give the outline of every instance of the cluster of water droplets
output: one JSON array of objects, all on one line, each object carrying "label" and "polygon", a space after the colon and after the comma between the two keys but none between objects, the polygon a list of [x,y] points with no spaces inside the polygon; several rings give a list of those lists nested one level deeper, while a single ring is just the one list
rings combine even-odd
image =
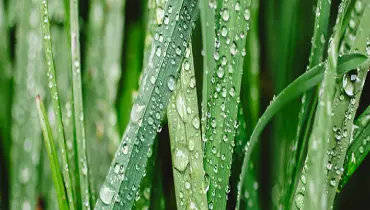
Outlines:
[{"label": "cluster of water droplets", "polygon": [[[131,206],[137,196],[140,180],[145,174],[145,167],[147,159],[152,153],[150,149],[152,145],[157,132],[161,132],[161,121],[170,96],[175,89],[176,83],[177,71],[185,51],[187,41],[190,35],[191,25],[195,13],[196,7],[195,1],[187,1],[182,4],[177,3],[172,5],[168,2],[162,18],[161,11],[158,11],[158,17],[160,27],[157,29],[152,47],[151,65],[149,64],[142,77],[139,93],[130,114],[131,120],[124,134],[123,140],[116,154],[106,179],[99,193],[99,200],[97,206],[103,208],[114,205],[123,206]],[[169,21],[164,21],[168,15]]]},{"label": "cluster of water droplets", "polygon": [[221,201],[227,197],[228,190],[228,185],[227,178],[230,174],[231,162],[231,157],[235,143],[234,139],[235,133],[235,129],[238,127],[237,116],[241,78],[242,60],[245,55],[245,50],[244,46],[245,40],[249,26],[250,13],[248,1],[232,1],[224,2],[220,9],[214,2],[210,0],[209,7],[215,11],[220,19],[220,23],[216,31],[216,37],[214,45],[215,49],[213,57],[216,67],[212,76],[211,82],[212,90],[207,102],[207,112],[205,115],[205,124],[206,133],[203,137],[206,152],[205,161],[205,168],[210,180],[210,186],[208,192],[208,197],[211,197],[208,208],[212,209],[215,202]]}]

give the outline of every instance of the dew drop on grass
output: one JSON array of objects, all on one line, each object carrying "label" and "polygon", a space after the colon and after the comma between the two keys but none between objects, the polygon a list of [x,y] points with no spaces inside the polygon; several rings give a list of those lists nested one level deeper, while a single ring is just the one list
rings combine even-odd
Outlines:
[{"label": "dew drop on grass", "polygon": [[122,148],[122,150],[123,154],[127,154],[128,152],[128,148],[129,150],[128,145],[126,142],[124,142]]},{"label": "dew drop on grass", "polygon": [[190,79],[189,84],[190,88],[195,88],[196,84],[196,81],[194,76],[193,75]]},{"label": "dew drop on grass", "polygon": [[176,149],[175,151],[175,155],[173,161],[173,163],[175,167],[178,171],[183,172],[186,168],[188,166],[189,160],[189,153],[187,149]]},{"label": "dew drop on grass", "polygon": [[200,124],[199,120],[197,116],[195,116],[192,121],[192,126],[193,124],[194,128],[199,129],[200,125]]},{"label": "dew drop on grass", "polygon": [[175,87],[175,83],[176,83],[175,77],[171,75],[171,76],[168,77],[167,83],[167,87],[168,87],[170,91],[174,91]]},{"label": "dew drop on grass", "polygon": [[103,185],[99,193],[99,196],[103,203],[108,205],[111,204],[112,201],[115,194],[113,190],[108,187],[104,185]]},{"label": "dew drop on grass", "polygon": [[330,185],[333,187],[337,186],[336,185],[336,181],[335,178],[332,178],[330,181]]},{"label": "dew drop on grass", "polygon": [[134,104],[131,112],[130,117],[133,123],[135,123],[139,122],[143,115],[144,111],[144,107],[145,107],[144,105]]},{"label": "dew drop on grass", "polygon": [[250,18],[250,13],[249,9],[245,9],[244,14],[244,18],[247,22]]},{"label": "dew drop on grass", "polygon": [[194,137],[191,137],[189,140],[188,145],[188,149],[191,151],[193,151],[195,147],[195,144]]},{"label": "dew drop on grass", "polygon": [[343,84],[342,82],[343,88],[345,92],[348,96],[353,96],[355,93],[355,87],[358,75],[358,71],[358,70],[356,69],[352,70],[343,76],[343,80]]},{"label": "dew drop on grass", "polygon": [[161,24],[163,23],[164,15],[164,11],[162,7],[157,7],[156,10],[156,18],[157,24]]},{"label": "dew drop on grass", "polygon": [[224,37],[226,37],[228,33],[228,30],[226,26],[222,26],[221,31],[221,35]]},{"label": "dew drop on grass", "polygon": [[182,92],[180,92],[177,94],[176,101],[176,108],[178,113],[180,117],[183,121],[187,121],[187,118],[188,114],[187,116],[186,105],[185,98]]},{"label": "dew drop on grass", "polygon": [[295,202],[296,206],[298,209],[302,209],[304,204],[304,195],[302,193],[298,193],[295,197]]},{"label": "dew drop on grass", "polygon": [[29,201],[24,201],[22,205],[22,210],[31,210],[31,205]]},{"label": "dew drop on grass", "polygon": [[224,9],[222,12],[222,18],[224,21],[228,21],[230,17],[230,15],[228,9]]}]

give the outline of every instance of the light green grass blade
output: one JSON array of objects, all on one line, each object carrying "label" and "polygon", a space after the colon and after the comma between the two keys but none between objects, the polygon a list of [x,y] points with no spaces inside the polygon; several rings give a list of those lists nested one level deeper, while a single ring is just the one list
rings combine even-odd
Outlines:
[{"label": "light green grass blade", "polygon": [[[249,144],[245,148],[245,156],[243,162],[241,177],[241,181],[244,182],[246,172],[248,164],[250,160],[250,155],[262,132],[265,127],[275,114],[285,105],[300,95],[314,87],[321,82],[324,76],[325,67],[324,62],[311,69],[307,71],[299,77],[284,89],[271,103],[267,108],[260,118],[250,138]],[[337,69],[339,75],[358,67],[366,61],[367,57],[363,55],[359,54],[352,54],[350,55],[343,56],[339,59],[338,71]]]},{"label": "light green grass blade", "polygon": [[180,77],[178,78],[176,88],[170,99],[167,110],[167,114],[171,144],[171,152],[175,187],[176,197],[177,209],[207,209],[206,184],[204,178],[205,173],[203,166],[203,153],[201,135],[200,129],[193,126],[191,122],[195,120],[199,121],[198,107],[194,67],[193,62],[192,49],[190,45],[186,50],[185,55],[180,72]]},{"label": "light green grass blade", "polygon": [[[328,152],[329,156],[328,166],[332,166],[328,168],[327,184],[328,196],[328,204],[333,205],[335,197],[338,191],[337,189],[343,172],[343,165],[345,158],[347,149],[349,145],[351,135],[350,134],[353,128],[353,119],[355,115],[368,71],[369,67],[369,63],[368,62],[360,67],[338,78],[337,82],[335,98],[333,102],[335,110],[333,117],[333,127],[330,135]],[[364,12],[358,27],[355,40],[351,48],[351,52],[357,52],[370,54],[366,47],[370,37],[370,28],[368,24],[370,20],[370,3],[368,0],[363,6]]]},{"label": "light green grass blade", "polygon": [[[199,4],[200,12],[200,16],[202,31],[202,42],[204,52],[203,65],[203,73],[202,96],[202,110],[201,108],[202,114],[201,122],[202,126],[202,135],[206,134],[206,121],[207,117],[206,116],[208,112],[208,107],[207,103],[211,94],[212,90],[212,83],[211,79],[214,74],[214,70],[216,69],[216,63],[213,57],[215,53],[215,49],[214,44],[216,37],[216,21],[215,16],[219,11],[214,0],[200,0]],[[205,135],[201,138],[206,138]]]},{"label": "light green grass blade", "polygon": [[211,94],[203,104],[207,104],[206,128],[204,141],[206,141],[205,148],[205,170],[210,182],[209,188],[207,192],[209,209],[222,209],[226,208],[226,198],[229,191],[229,179],[230,175],[236,125],[237,125],[237,117],[238,105],[240,101],[240,92],[243,64],[243,58],[245,55],[245,44],[250,16],[250,5],[251,1],[247,0],[243,1],[235,1],[231,0],[217,5],[220,6],[220,17],[216,19],[216,23],[220,25],[217,35],[216,42],[213,46],[215,49],[214,57],[216,65],[213,75],[206,75],[212,78]]},{"label": "light green grass blade", "polygon": [[73,100],[73,104],[74,122],[76,139],[75,145],[77,146],[76,150],[77,152],[75,162],[77,167],[78,180],[77,185],[80,186],[80,204],[79,209],[90,209],[92,204],[90,204],[89,173],[87,159],[87,153],[85,131],[84,123],[83,102],[82,96],[81,73],[80,51],[79,30],[79,26],[78,19],[79,21],[78,8],[78,0],[69,0],[70,30],[70,36],[71,62],[72,80]]},{"label": "light green grass blade", "polygon": [[[305,135],[311,127],[313,118],[313,114],[311,115],[315,110],[318,96],[317,89],[313,89],[303,95],[301,107],[298,117],[299,123],[298,121],[296,136],[294,140],[290,143],[290,148],[296,148],[292,153],[291,158],[288,163],[287,174],[287,178],[292,180],[285,183],[290,183],[287,187],[287,194],[285,202],[285,206],[290,206],[298,183],[302,179],[299,179],[304,150],[307,146],[308,139],[308,135]],[[318,0],[317,3],[314,27],[314,32],[312,40],[311,50],[307,70],[317,65],[323,61],[326,47],[326,43],[328,39],[328,30],[331,2],[332,1]],[[293,204],[292,208],[297,208],[297,206]]]},{"label": "light green grass blade", "polygon": [[[52,100],[52,104],[56,120],[57,132],[57,140],[59,144],[61,151],[62,163],[63,167],[62,174],[68,198],[67,199],[69,203],[69,209],[74,209],[75,205],[74,201],[73,188],[71,177],[71,172],[68,159],[68,151],[67,149],[63,123],[62,118],[62,114],[59,97],[58,91],[57,78],[54,61],[52,45],[51,38],[50,21],[48,13],[48,5],[47,0],[39,0],[40,14],[40,18],[42,21],[42,28],[44,44],[45,57],[47,66],[47,70],[48,86],[49,87]],[[58,194],[59,197],[59,191]]]},{"label": "light green grass blade", "polygon": [[156,32],[157,38],[153,43],[148,66],[144,74],[137,98],[130,114],[131,119],[127,127],[120,145],[115,155],[104,183],[99,194],[100,195],[95,208],[98,209],[111,209],[115,208],[126,209],[131,209],[136,194],[140,186],[140,182],[144,173],[146,163],[148,158],[147,154],[152,145],[157,132],[160,131],[161,121],[170,96],[174,89],[179,66],[184,54],[185,47],[183,43],[187,43],[191,33],[192,25],[197,17],[197,0],[183,1],[169,0],[161,16],[161,25]]},{"label": "light green grass blade", "polygon": [[346,159],[345,159],[343,176],[341,180],[339,185],[339,189],[342,189],[356,170],[361,164],[364,160],[368,154],[370,150],[369,144],[370,140],[370,105],[357,119],[354,124],[354,131],[352,137],[351,137],[353,142],[349,147],[346,154]]},{"label": "light green grass blade", "polygon": [[[45,109],[45,107],[40,96],[36,96],[36,104],[40,123],[44,138],[45,145],[49,160],[54,185],[56,189],[59,207],[62,210],[66,210],[71,209],[67,206],[71,205],[69,204],[67,196],[63,181],[62,173],[60,169],[57,152],[54,144],[54,140],[52,135],[52,131],[50,125]],[[72,207],[73,209],[73,204]]]},{"label": "light green grass blade", "polygon": [[16,34],[16,63],[14,75],[14,81],[12,113],[12,125],[11,132],[12,144],[11,148],[10,189],[10,209],[35,208],[38,194],[38,179],[42,141],[40,125],[37,118],[37,111],[35,101],[34,101],[37,94],[45,95],[46,81],[45,79],[46,71],[42,54],[42,37],[40,28],[41,22],[39,14],[37,1],[26,1],[21,4],[20,12],[17,12],[19,16],[19,23]]}]

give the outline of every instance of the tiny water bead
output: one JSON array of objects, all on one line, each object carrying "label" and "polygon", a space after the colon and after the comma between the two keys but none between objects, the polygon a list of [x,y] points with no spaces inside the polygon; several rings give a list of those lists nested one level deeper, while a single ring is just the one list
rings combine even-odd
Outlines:
[{"label": "tiny water bead", "polygon": [[171,75],[171,76],[168,77],[167,82],[167,86],[170,91],[174,91],[176,83],[176,81],[175,77]]},{"label": "tiny water bead", "polygon": [[304,205],[304,195],[302,193],[298,193],[295,197],[295,204],[298,209],[302,209]]},{"label": "tiny water bead", "polygon": [[105,185],[103,185],[99,193],[99,196],[103,203],[108,205],[112,203],[113,198],[115,194],[115,192],[111,189]]}]

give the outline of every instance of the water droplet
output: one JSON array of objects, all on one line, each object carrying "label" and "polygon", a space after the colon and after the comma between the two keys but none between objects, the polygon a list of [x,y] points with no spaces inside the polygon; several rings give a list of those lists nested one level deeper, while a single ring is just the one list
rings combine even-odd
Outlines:
[{"label": "water droplet", "polygon": [[343,80],[343,88],[345,92],[348,96],[353,96],[355,93],[355,84],[357,81],[358,72],[357,69],[353,69],[355,70],[352,70],[346,74],[344,75]]},{"label": "water droplet", "polygon": [[145,107],[144,105],[134,104],[131,112],[130,117],[133,123],[135,123],[139,122],[139,121],[142,117],[144,113],[144,107]]},{"label": "water droplet", "polygon": [[188,146],[189,150],[192,151],[194,150],[195,146],[195,142],[194,137],[192,137],[189,139]]},{"label": "water droplet", "polygon": [[250,13],[249,9],[245,9],[244,14],[244,18],[247,22],[250,18]]},{"label": "water droplet", "polygon": [[157,7],[156,10],[156,18],[157,24],[162,24],[164,16],[164,11],[162,7]]},{"label": "water droplet", "polygon": [[167,85],[170,91],[173,91],[175,89],[175,85],[176,81],[175,77],[171,75],[172,76],[169,76],[167,81]]},{"label": "water droplet", "polygon": [[196,81],[194,76],[193,76],[190,78],[189,85],[191,88],[195,88],[196,84]]},{"label": "water droplet", "polygon": [[333,187],[337,186],[336,185],[336,181],[335,178],[332,178],[330,181],[330,185]]},{"label": "water droplet", "polygon": [[178,113],[180,117],[183,121],[186,121],[188,117],[186,109],[186,105],[185,98],[182,92],[179,92],[176,97],[176,108]]},{"label": "water droplet", "polygon": [[224,21],[228,21],[230,17],[228,9],[224,9],[222,12],[222,18]]},{"label": "water droplet", "polygon": [[193,124],[194,128],[199,129],[200,125],[200,124],[199,120],[197,116],[195,116],[192,121],[192,126]]},{"label": "water droplet", "polygon": [[176,149],[175,151],[175,155],[173,161],[173,165],[174,163],[175,168],[181,172],[185,170],[189,162],[189,157],[188,150],[186,149]]},{"label": "water droplet", "polygon": [[230,47],[230,52],[234,57],[237,53],[237,46],[236,42],[233,42],[231,46]]},{"label": "water droplet", "polygon": [[221,35],[224,37],[226,37],[228,33],[228,30],[226,26],[222,26],[221,31]]},{"label": "water droplet", "polygon": [[302,209],[304,205],[304,195],[302,193],[298,193],[295,197],[295,202],[296,206],[298,209]]},{"label": "water droplet", "polygon": [[22,205],[22,210],[31,210],[31,205],[29,201],[24,201]]},{"label": "water droplet", "polygon": [[108,205],[112,202],[113,198],[113,197],[115,194],[115,192],[111,189],[104,185],[103,185],[100,191],[99,196],[103,203],[107,204]]}]

